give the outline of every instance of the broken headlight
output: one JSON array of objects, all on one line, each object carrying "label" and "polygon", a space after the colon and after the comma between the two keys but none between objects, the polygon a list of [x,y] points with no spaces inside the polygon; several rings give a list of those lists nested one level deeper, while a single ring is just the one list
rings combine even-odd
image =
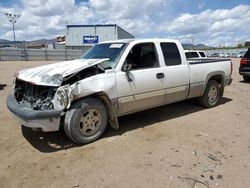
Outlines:
[{"label": "broken headlight", "polygon": [[61,86],[63,87],[59,87],[56,92],[54,96],[53,101],[54,109],[59,110],[63,110],[68,106],[69,102],[68,91],[68,87],[66,86]]}]

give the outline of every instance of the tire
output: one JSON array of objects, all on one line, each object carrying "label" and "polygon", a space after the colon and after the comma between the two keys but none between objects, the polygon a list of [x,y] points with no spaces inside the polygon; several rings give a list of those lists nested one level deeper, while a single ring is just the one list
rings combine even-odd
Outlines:
[{"label": "tire", "polygon": [[199,99],[200,104],[205,107],[208,108],[214,107],[214,106],[218,105],[219,100],[221,96],[220,92],[220,88],[218,82],[214,80],[210,80],[207,85],[204,93]]},{"label": "tire", "polygon": [[65,114],[64,130],[69,139],[70,139],[74,142],[80,144],[86,144],[94,141],[98,139],[103,133],[106,128],[108,119],[106,107],[105,106],[101,100],[94,98],[86,98],[75,102],[72,105],[68,112]]},{"label": "tire", "polygon": [[250,76],[244,75],[243,76],[244,81],[250,81]]}]

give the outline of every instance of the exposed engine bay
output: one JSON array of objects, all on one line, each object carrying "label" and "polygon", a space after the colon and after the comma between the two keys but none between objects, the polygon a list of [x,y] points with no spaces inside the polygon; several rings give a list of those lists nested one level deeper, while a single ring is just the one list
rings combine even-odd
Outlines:
[{"label": "exposed engine bay", "polygon": [[31,109],[36,110],[46,110],[53,109],[53,105],[51,100],[52,100],[56,91],[58,87],[52,87],[44,86],[34,85],[31,83],[17,79],[16,78],[15,83],[14,94],[17,101],[22,104],[29,106]]},{"label": "exposed engine bay", "polygon": [[62,85],[66,85],[68,84],[70,85],[76,82],[81,80],[95,75],[100,74],[105,72],[105,69],[99,64],[100,65],[96,65],[80,71],[81,72],[78,72],[74,74],[68,76],[64,78],[64,80],[62,84]]},{"label": "exposed engine bay", "polygon": [[[55,99],[55,94],[58,93],[57,91],[59,87],[49,86],[36,85],[30,82],[28,82],[21,80],[17,78],[15,81],[14,94],[17,101],[21,104],[26,105],[30,108],[34,110],[51,110],[55,108],[53,101],[54,97]],[[62,83],[61,86],[67,85],[71,85],[80,80],[96,75],[96,74],[100,74],[105,72],[105,69],[102,68],[101,65],[95,65],[93,66],[76,73],[70,75],[64,78]]]}]

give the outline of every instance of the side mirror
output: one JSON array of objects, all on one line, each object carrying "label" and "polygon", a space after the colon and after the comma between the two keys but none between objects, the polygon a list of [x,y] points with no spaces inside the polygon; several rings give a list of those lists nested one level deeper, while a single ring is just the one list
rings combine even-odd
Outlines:
[{"label": "side mirror", "polygon": [[126,77],[128,81],[128,82],[132,82],[133,81],[131,77],[130,76],[130,71],[132,68],[132,64],[129,64],[126,62],[125,61],[123,69],[126,75]]},{"label": "side mirror", "polygon": [[132,69],[132,65],[127,63],[125,63],[124,66],[123,70],[125,71],[123,72],[127,72],[126,73],[130,71]]}]

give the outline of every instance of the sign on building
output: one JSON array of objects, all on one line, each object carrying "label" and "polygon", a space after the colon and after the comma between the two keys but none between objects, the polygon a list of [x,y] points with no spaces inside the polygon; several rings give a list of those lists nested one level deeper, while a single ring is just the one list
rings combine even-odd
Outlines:
[{"label": "sign on building", "polygon": [[83,36],[83,43],[86,44],[95,44],[99,42],[99,37],[97,36]]}]

